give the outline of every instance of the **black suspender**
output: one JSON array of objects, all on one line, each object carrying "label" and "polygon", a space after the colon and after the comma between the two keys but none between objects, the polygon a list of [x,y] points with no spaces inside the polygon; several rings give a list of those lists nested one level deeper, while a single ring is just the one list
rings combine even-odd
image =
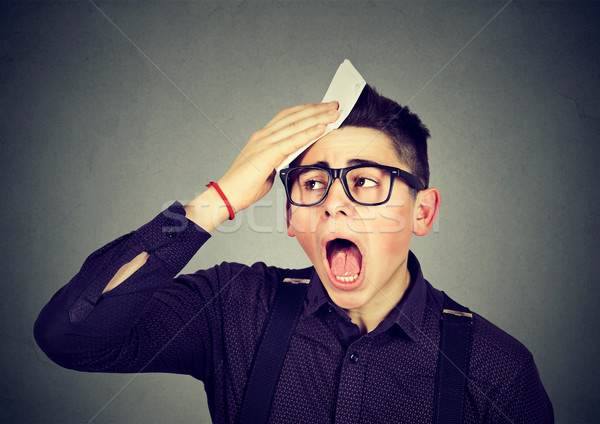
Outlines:
[{"label": "black suspender", "polygon": [[437,372],[436,378],[434,424],[463,424],[464,401],[468,372],[469,352],[471,333],[472,315],[468,309],[458,304],[444,293],[444,302],[441,320],[441,330]]},{"label": "black suspender", "polygon": [[249,372],[249,378],[247,383],[238,421],[239,424],[252,424],[267,423],[270,415],[271,405],[275,390],[289,345],[297,323],[303,309],[303,305],[312,268],[300,270],[292,270],[278,287],[273,304],[266,317],[261,339],[258,344],[254,359]]},{"label": "black suspender", "polygon": [[[300,270],[293,270],[278,287],[273,304],[266,317],[262,335],[251,366],[238,420],[238,424],[259,424],[268,422],[273,397],[291,339],[302,311],[311,272],[311,268]],[[440,350],[436,375],[434,424],[458,424],[463,422],[464,400],[468,371],[472,316],[468,308],[463,307],[444,294],[444,303],[441,322]]]}]

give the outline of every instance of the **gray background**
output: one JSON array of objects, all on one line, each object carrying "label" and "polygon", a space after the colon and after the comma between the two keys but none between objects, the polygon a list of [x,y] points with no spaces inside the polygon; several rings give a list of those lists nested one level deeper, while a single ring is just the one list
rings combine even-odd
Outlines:
[{"label": "gray background", "polygon": [[[53,293],[76,273],[86,257],[98,247],[146,222],[174,200],[185,202],[199,194],[208,181],[220,178],[251,135],[284,107],[320,100],[338,64],[348,57],[371,85],[417,112],[433,133],[430,145],[431,181],[442,192],[442,206],[435,232],[412,243],[429,280],[522,341],[532,352],[560,423],[600,423],[598,324],[598,241],[597,199],[600,122],[599,78],[599,4],[595,2],[511,3],[490,22],[506,2],[376,2],[322,3],[292,2],[156,3],[84,2],[0,3],[0,122],[2,190],[1,376],[3,422],[208,422],[203,385],[190,377],[154,374],[136,376],[89,374],[62,369],[49,361],[33,342],[32,327],[37,314]],[[303,266],[309,263],[295,241],[284,234],[280,184],[257,207],[223,226],[183,271],[188,272],[223,261],[255,262],[259,260],[283,266]]]}]

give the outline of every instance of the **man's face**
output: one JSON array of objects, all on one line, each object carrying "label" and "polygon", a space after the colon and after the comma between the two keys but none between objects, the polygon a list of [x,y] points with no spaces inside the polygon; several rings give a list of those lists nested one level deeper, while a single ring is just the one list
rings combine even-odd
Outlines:
[{"label": "man's face", "polygon": [[[339,306],[344,309],[367,311],[390,299],[399,299],[408,285],[406,263],[412,234],[414,202],[410,195],[409,186],[400,179],[395,179],[390,200],[385,204],[377,206],[363,206],[352,202],[345,193],[340,180],[335,178],[325,200],[316,206],[305,207],[291,206],[288,227],[288,235],[296,237],[314,266],[330,297]],[[312,165],[318,162],[326,162],[330,168],[345,168],[352,159],[361,159],[410,171],[399,159],[390,139],[382,132],[370,128],[346,127],[333,131],[315,143],[304,153],[300,165]]]}]

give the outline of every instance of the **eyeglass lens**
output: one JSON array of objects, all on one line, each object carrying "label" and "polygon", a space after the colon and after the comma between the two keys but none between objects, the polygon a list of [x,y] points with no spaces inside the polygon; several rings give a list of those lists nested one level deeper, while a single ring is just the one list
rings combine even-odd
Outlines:
[{"label": "eyeglass lens", "polygon": [[[345,184],[348,192],[353,200],[361,203],[372,204],[383,202],[389,195],[391,183],[391,175],[389,171],[374,167],[360,167],[351,170],[346,173]],[[288,184],[291,200],[295,203],[302,205],[307,205],[319,203],[326,197],[330,176],[325,170],[317,168],[302,168],[291,170],[288,176]]]}]

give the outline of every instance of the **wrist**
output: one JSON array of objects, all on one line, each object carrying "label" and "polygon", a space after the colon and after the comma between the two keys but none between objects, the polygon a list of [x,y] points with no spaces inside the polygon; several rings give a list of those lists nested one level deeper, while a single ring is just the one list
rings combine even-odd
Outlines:
[{"label": "wrist", "polygon": [[229,220],[233,220],[235,216],[235,212],[232,206],[227,197],[221,189],[218,184],[212,181],[210,183],[205,186],[209,188],[214,188],[221,198],[226,206],[229,214]]},{"label": "wrist", "polygon": [[185,205],[186,217],[198,225],[210,234],[221,224],[230,218],[230,214],[226,204],[214,187],[210,187],[197,197]]}]

